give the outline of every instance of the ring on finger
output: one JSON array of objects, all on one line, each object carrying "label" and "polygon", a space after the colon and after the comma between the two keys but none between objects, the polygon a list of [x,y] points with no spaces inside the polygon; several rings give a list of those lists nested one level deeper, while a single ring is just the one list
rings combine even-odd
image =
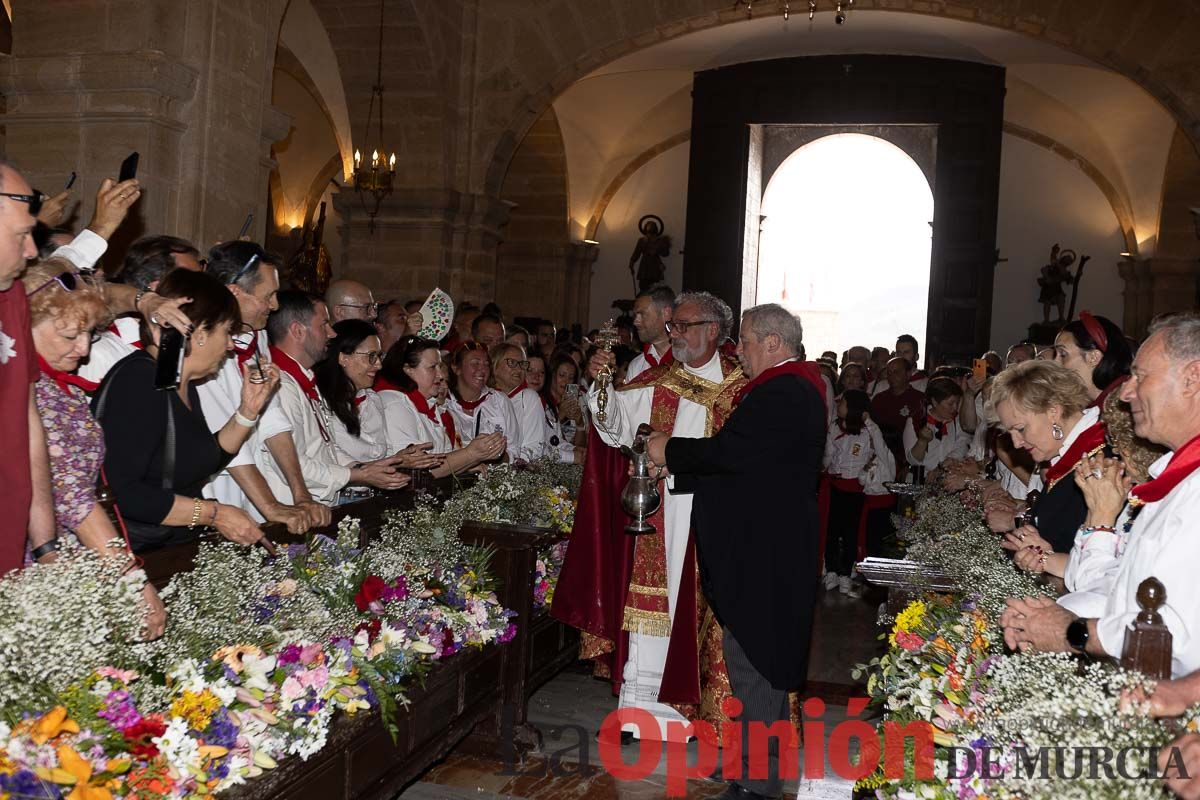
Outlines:
[{"label": "ring on finger", "polygon": [[149,321],[153,324],[159,324],[159,320],[157,315],[153,313],[150,317]]}]

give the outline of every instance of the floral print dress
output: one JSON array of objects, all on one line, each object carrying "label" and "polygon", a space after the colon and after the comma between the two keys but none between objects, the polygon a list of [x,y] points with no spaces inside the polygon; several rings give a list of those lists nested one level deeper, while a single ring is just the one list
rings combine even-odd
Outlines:
[{"label": "floral print dress", "polygon": [[88,396],[77,386],[60,387],[53,378],[43,373],[35,385],[35,400],[45,431],[50,467],[57,530],[60,538],[77,528],[96,505],[96,483],[104,456],[104,442],[101,428],[90,412]]}]

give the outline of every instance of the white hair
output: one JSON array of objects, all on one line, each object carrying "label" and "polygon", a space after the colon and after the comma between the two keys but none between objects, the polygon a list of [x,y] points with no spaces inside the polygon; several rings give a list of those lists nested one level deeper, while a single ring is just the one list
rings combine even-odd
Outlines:
[{"label": "white hair", "polygon": [[1161,315],[1153,320],[1148,329],[1148,335],[1162,334],[1167,356],[1174,361],[1191,361],[1200,359],[1200,313],[1190,311]]},{"label": "white hair", "polygon": [[687,303],[695,304],[708,316],[717,322],[718,326],[717,345],[725,341],[731,333],[733,319],[732,310],[724,301],[708,292],[704,291],[694,291],[681,293],[675,298],[674,308],[676,312],[680,306]]},{"label": "white hair", "polygon": [[754,306],[743,313],[744,324],[760,338],[773,334],[778,336],[793,355],[799,355],[803,349],[803,330],[800,318],[778,304],[771,303]]}]

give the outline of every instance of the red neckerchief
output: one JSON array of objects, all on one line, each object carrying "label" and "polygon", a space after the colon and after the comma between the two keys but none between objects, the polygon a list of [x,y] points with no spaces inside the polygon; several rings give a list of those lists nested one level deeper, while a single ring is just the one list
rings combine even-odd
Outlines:
[{"label": "red neckerchief", "polygon": [[1138,506],[1159,501],[1168,495],[1176,486],[1200,467],[1200,435],[1189,441],[1173,453],[1164,471],[1157,477],[1136,486],[1130,491],[1129,501],[1131,506]]},{"label": "red neckerchief", "polygon": [[237,358],[237,363],[240,371],[242,366],[256,355],[257,351],[257,345],[256,336],[254,334],[248,344],[242,345],[235,339],[233,342],[233,348]]},{"label": "red neckerchief", "polygon": [[[107,331],[114,335],[123,342],[125,341],[120,332],[120,331],[115,322],[109,324]],[[144,348],[143,344],[140,340],[133,342],[125,342],[130,346],[139,350]]]},{"label": "red neckerchief", "polygon": [[1111,394],[1121,386],[1131,376],[1127,375],[1122,375],[1115,380],[1102,390],[1095,400],[1094,400],[1086,407],[1091,408],[1098,408],[1102,409],[1107,398]]},{"label": "red neckerchief", "polygon": [[1047,492],[1056,483],[1070,472],[1082,458],[1105,446],[1105,427],[1102,421],[1097,421],[1078,436],[1072,444],[1053,465],[1046,469],[1043,474],[1043,481],[1047,488]]},{"label": "red neckerchief", "polygon": [[807,361],[802,362],[793,360],[780,363],[764,371],[744,385],[735,396],[734,405],[738,405],[754,388],[774,378],[786,375],[795,375],[806,379],[815,387],[824,407],[825,401],[825,387],[819,367],[815,362]]},{"label": "red neckerchief", "polygon": [[935,438],[940,441],[946,435],[950,422],[939,420],[931,414],[927,414],[926,419],[926,424],[934,429]]},{"label": "red neckerchief", "polygon": [[835,438],[835,441],[846,437],[850,435],[846,430],[845,423],[843,419],[840,418],[836,420],[836,423],[840,432]]},{"label": "red neckerchief", "polygon": [[361,405],[367,400],[367,396],[365,395],[356,396],[353,400],[353,404],[356,408]]},{"label": "red neckerchief", "polygon": [[506,394],[510,399],[515,397],[525,389],[529,387],[526,381],[522,381],[519,385]]},{"label": "red neckerchief", "polygon": [[41,355],[37,354],[38,363],[42,373],[53,380],[61,388],[64,393],[71,394],[68,386],[75,386],[90,394],[98,388],[99,384],[74,374],[64,372],[49,365]]},{"label": "red neckerchief", "polygon": [[911,373],[909,377],[910,384],[915,381],[925,379],[927,378],[926,374],[921,370],[918,369]]},{"label": "red neckerchief", "polygon": [[381,375],[377,375],[372,387],[375,392],[388,391],[395,391],[406,394],[406,390]]},{"label": "red neckerchief", "polygon": [[485,401],[489,393],[486,388],[476,401],[467,401],[460,398],[457,398],[459,404],[466,412],[471,413]]},{"label": "red neckerchief", "polygon": [[310,400],[319,401],[320,396],[314,380],[305,375],[303,367],[289,355],[275,346],[270,346],[271,358],[278,368],[290,375],[297,383],[303,392]]},{"label": "red neckerchief", "polygon": [[[405,394],[418,412],[434,422],[438,422],[438,416],[436,412],[436,407],[429,404],[428,399],[424,397],[422,393],[417,390],[406,391],[397,389]],[[442,424],[452,448],[458,446],[457,434],[452,415],[448,410],[443,410],[440,416]]]},{"label": "red neckerchief", "polygon": [[670,364],[674,361],[670,346],[661,358],[656,357],[654,348],[652,344],[645,344],[643,350],[643,354],[649,366],[654,367],[660,364]]}]

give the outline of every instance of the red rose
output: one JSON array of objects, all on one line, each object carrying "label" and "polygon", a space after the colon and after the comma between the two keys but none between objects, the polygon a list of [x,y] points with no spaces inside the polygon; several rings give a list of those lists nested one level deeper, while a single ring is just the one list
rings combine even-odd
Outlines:
[{"label": "red rose", "polygon": [[373,643],[377,637],[381,629],[381,620],[377,617],[361,623],[356,627],[356,631],[366,631],[368,634],[368,642]]},{"label": "red rose", "polygon": [[166,732],[166,726],[162,720],[156,716],[148,716],[123,731],[124,737],[129,744],[131,753],[141,759],[149,761],[160,755],[158,749],[151,740],[154,737],[160,737]]},{"label": "red rose", "polygon": [[355,597],[355,603],[358,609],[362,612],[366,612],[371,603],[379,599],[388,587],[385,581],[378,576],[372,575],[368,575],[363,581]]}]

